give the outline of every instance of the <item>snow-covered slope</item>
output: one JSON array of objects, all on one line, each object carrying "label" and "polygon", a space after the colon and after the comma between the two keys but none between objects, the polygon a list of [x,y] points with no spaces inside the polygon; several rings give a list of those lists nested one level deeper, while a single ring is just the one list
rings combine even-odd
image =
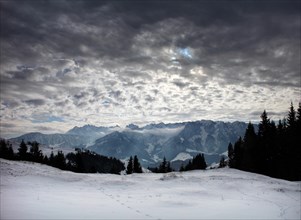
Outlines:
[{"label": "snow-covered slope", "polygon": [[291,182],[226,168],[222,169],[202,171],[194,171],[182,173],[156,174],[151,173],[127,175],[93,174],[78,174],[60,170],[43,165],[26,162],[11,161],[0,159],[1,165],[1,219],[300,219],[300,182]]}]

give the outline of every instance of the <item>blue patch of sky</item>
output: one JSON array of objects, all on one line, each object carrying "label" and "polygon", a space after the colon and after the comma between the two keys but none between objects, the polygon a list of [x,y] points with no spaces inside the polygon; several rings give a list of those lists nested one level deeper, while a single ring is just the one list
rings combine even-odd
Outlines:
[{"label": "blue patch of sky", "polygon": [[100,103],[104,106],[109,106],[111,102],[109,101],[111,100],[105,99]]},{"label": "blue patch of sky", "polygon": [[34,118],[30,121],[33,123],[42,123],[57,122],[64,122],[64,119],[61,117],[51,115],[43,114],[41,115],[36,115],[32,117]]},{"label": "blue patch of sky", "polygon": [[192,56],[191,52],[189,48],[179,48],[178,51],[181,55],[187,58],[192,58]]}]

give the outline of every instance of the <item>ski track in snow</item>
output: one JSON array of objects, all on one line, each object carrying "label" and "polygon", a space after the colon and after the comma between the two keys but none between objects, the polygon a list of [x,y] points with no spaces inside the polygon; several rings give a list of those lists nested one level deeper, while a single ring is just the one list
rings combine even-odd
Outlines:
[{"label": "ski track in snow", "polygon": [[156,174],[150,173],[126,175],[98,174],[79,174],[60,170],[40,164],[25,162],[11,161],[0,159],[1,165],[1,188],[0,209],[1,219],[300,219],[300,210],[301,182],[292,182],[226,168],[222,169],[202,171],[176,172],[165,174]]}]

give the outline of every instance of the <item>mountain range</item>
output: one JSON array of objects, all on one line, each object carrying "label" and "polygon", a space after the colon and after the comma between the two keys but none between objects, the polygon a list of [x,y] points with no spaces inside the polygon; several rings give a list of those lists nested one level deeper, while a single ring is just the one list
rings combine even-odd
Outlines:
[{"label": "mountain range", "polygon": [[199,121],[164,124],[166,123],[151,124],[141,127],[131,124],[123,128],[117,126],[113,127],[99,127],[91,125],[86,125],[82,127],[75,127],[63,134],[56,134],[28,133],[10,140],[17,142],[26,141],[36,141],[44,145],[59,148],[73,147],[76,148],[84,148],[106,156],[115,157],[121,159],[127,159],[132,155],[137,155],[140,161],[143,166],[156,166],[162,161],[163,157],[170,161],[172,166],[176,169],[183,163],[185,163],[194,156],[199,153],[204,153],[207,164],[219,161],[221,155],[227,151],[227,147],[230,142],[234,143],[239,137],[244,135],[247,124],[243,122],[226,122],[206,120]]}]

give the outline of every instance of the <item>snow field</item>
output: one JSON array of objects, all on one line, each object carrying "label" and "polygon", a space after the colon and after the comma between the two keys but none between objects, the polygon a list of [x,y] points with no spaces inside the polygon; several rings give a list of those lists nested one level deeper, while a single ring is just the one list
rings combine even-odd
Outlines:
[{"label": "snow field", "polygon": [[44,165],[27,162],[10,161],[1,159],[1,219],[300,219],[300,207],[301,183],[275,179],[268,177],[227,168],[214,170],[185,172],[181,173],[177,172],[166,174],[156,174],[150,173],[126,175],[98,174],[79,174],[60,170]]}]

